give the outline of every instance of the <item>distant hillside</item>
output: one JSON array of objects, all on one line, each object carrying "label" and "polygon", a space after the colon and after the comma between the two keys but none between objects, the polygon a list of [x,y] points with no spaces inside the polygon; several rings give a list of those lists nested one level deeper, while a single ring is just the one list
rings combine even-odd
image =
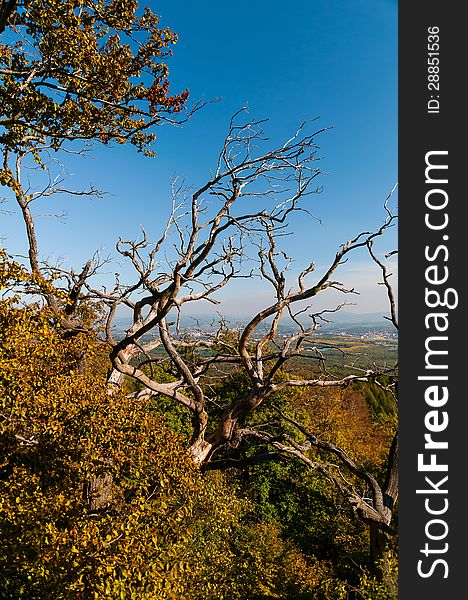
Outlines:
[{"label": "distant hillside", "polygon": [[[393,329],[392,323],[383,317],[382,313],[375,312],[371,313],[355,313],[347,311],[340,311],[335,313],[329,313],[323,315],[328,322],[323,321],[320,326],[321,331],[333,330],[340,330],[357,333],[373,329],[384,330],[389,330]],[[183,315],[181,318],[181,329],[194,329],[198,328],[207,331],[218,328],[220,319],[219,315]],[[233,327],[247,323],[250,317],[246,315],[226,315],[224,318],[229,325]],[[284,317],[281,321],[279,327],[279,332],[287,333],[297,328],[295,324],[289,317]],[[122,316],[115,318],[114,323],[115,328],[119,330],[125,330],[130,326],[131,322],[130,317]],[[269,321],[264,324],[269,326]],[[169,316],[169,323],[172,319]],[[307,322],[302,318],[303,323]]]}]

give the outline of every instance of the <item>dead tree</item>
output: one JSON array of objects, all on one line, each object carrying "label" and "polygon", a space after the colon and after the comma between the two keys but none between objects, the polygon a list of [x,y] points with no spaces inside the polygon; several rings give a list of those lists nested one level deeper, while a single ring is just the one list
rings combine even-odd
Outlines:
[{"label": "dead tree", "polygon": [[[368,246],[394,224],[395,216],[389,212],[383,225],[374,232],[363,232],[341,246],[325,272],[312,283],[307,283],[314,272],[313,261],[298,275],[295,286],[289,290],[286,281],[288,257],[277,248],[278,238],[287,234],[288,216],[297,211],[308,212],[300,202],[321,189],[313,184],[321,173],[315,140],[323,130],[306,133],[307,124],[303,124],[291,138],[278,148],[264,153],[255,150],[265,140],[261,121],[238,122],[244,115],[243,111],[234,116],[211,179],[188,196],[187,190],[175,179],[172,188],[172,212],[160,239],[151,245],[144,231],[141,241],[119,240],[116,250],[131,262],[137,274],[136,282],[125,287],[117,280],[115,289],[109,292],[92,287],[87,279],[83,285],[88,299],[98,299],[109,307],[106,329],[106,341],[111,348],[110,356],[113,368],[109,378],[109,388],[120,386],[126,376],[137,380],[142,388],[136,396],[161,394],[186,407],[193,414],[194,430],[190,451],[198,464],[208,460],[238,434],[237,425],[280,389],[296,386],[344,386],[353,381],[368,382],[380,373],[372,371],[347,375],[342,379],[278,380],[276,375],[293,358],[303,354],[304,347],[319,325],[324,313],[310,313],[311,307],[305,304],[324,290],[332,288],[345,294],[355,292],[334,279],[335,272],[352,250]],[[270,283],[274,292],[274,302],[251,318],[240,334],[236,347],[224,348],[218,334],[198,342],[181,340],[178,320],[186,304],[204,300],[217,305],[216,293],[236,279],[257,275]],[[229,364],[242,368],[251,380],[250,393],[234,400],[206,433],[210,417],[203,377],[214,367]],[[151,377],[149,366],[162,360],[150,353],[157,347],[162,348],[177,372],[177,378],[172,383],[162,383]],[[121,339],[114,339],[113,320],[122,305],[132,310],[132,324]],[[286,314],[297,324],[297,331],[280,345],[275,341],[279,320]],[[189,364],[181,350],[187,346],[213,348],[209,356],[199,356]],[[253,248],[258,268],[250,268],[248,258]],[[305,325],[299,317],[309,313],[309,323]],[[258,338],[258,332],[267,325],[268,332]]]},{"label": "dead tree", "polygon": [[[320,362],[324,358],[318,350],[311,353],[309,344],[326,311],[314,312],[311,303],[319,293],[331,287],[345,294],[354,293],[335,279],[335,272],[356,248],[366,248],[382,272],[390,303],[390,320],[397,326],[395,302],[386,267],[373,250],[374,241],[394,225],[396,217],[385,202],[386,219],[377,230],[362,232],[341,246],[326,270],[311,283],[315,268],[313,261],[298,275],[294,286],[288,287],[287,272],[290,260],[278,247],[282,237],[287,234],[288,217],[294,212],[307,210],[300,202],[321,189],[313,184],[321,173],[315,142],[322,129],[307,135],[305,123],[284,145],[263,154],[256,149],[264,139],[261,121],[239,122],[242,112],[233,118],[212,176],[205,184],[190,193],[175,179],[172,188],[172,213],[162,235],[154,245],[149,244],[145,231],[140,241],[118,240],[117,251],[130,261],[138,274],[135,284],[123,288],[118,282],[114,291],[106,294],[85,284],[89,294],[107,303],[109,307],[106,334],[113,369],[109,379],[109,393],[127,377],[138,380],[142,389],[132,395],[136,398],[163,395],[186,407],[192,413],[193,433],[189,449],[195,462],[207,468],[224,468],[230,461],[223,459],[223,452],[242,443],[242,439],[253,438],[274,449],[249,458],[253,463],[272,458],[277,454],[292,456],[326,476],[348,500],[358,516],[370,529],[372,561],[377,562],[385,556],[388,536],[394,534],[392,518],[398,493],[397,476],[397,436],[389,449],[386,480],[381,485],[372,474],[355,463],[343,449],[320,439],[285,414],[278,413],[306,439],[301,442],[289,435],[269,433],[267,429],[245,427],[250,416],[283,389],[297,387],[344,387],[353,382],[377,382],[383,374],[390,389],[395,390],[396,368],[353,372],[338,378],[322,375],[309,379],[277,377],[294,357],[305,356]],[[223,341],[221,330],[202,339],[188,340],[180,335],[179,320],[185,304],[205,300],[217,305],[216,293],[236,279],[257,275],[271,285],[274,295],[272,303],[253,316],[241,330],[235,343]],[[208,375],[229,365],[243,372],[250,382],[248,392],[238,395],[220,412],[214,410],[209,396]],[[363,484],[361,492],[351,487],[329,463],[310,459],[307,451],[315,447],[330,455]],[[133,310],[133,322],[122,339],[114,339],[112,322],[121,304]],[[151,365],[160,364],[162,359],[152,352],[159,347],[175,372],[174,382],[162,383],[151,375]],[[285,315],[298,326],[295,333],[280,341],[277,336],[279,322]],[[166,246],[174,248],[173,260],[160,260]],[[186,348],[205,350],[186,359]],[[247,258],[254,250],[257,267],[252,269]],[[136,300],[132,299],[137,291],[143,294]]]},{"label": "dead tree", "polygon": [[[332,483],[347,500],[360,520],[369,527],[369,540],[370,560],[377,575],[384,580],[390,593],[396,597],[397,589],[394,575],[389,572],[388,556],[389,552],[389,539],[397,534],[393,522],[398,499],[398,432],[394,434],[393,439],[388,451],[384,480],[380,484],[374,474],[356,463],[343,448],[323,439],[274,406],[275,410],[280,418],[278,423],[261,423],[253,427],[245,427],[236,431],[237,439],[253,439],[261,444],[259,451],[243,459],[216,458],[207,464],[204,468],[213,469],[244,468],[248,466],[276,459],[280,456],[298,460],[312,470],[321,474]],[[385,286],[389,303],[389,316],[384,317],[398,330],[396,302],[388,268],[384,260],[394,255],[397,251],[390,252],[380,260],[374,250],[374,237],[367,238],[366,245],[370,256],[381,270],[382,280],[381,284]],[[310,386],[345,385],[354,377],[350,375],[339,380],[299,381],[295,383],[289,381],[281,382],[284,387],[292,385]],[[390,392],[397,404],[397,366],[388,370],[385,380],[385,389]],[[357,381],[372,381],[384,387],[379,377],[382,373],[368,371]],[[386,203],[387,219],[386,223],[390,224],[394,218]],[[281,423],[288,424],[296,434],[293,435],[281,427]],[[278,271],[275,281],[279,288],[281,277]],[[352,476],[353,480],[343,475],[343,471]],[[298,323],[301,333],[306,330]],[[361,483],[359,491],[357,484]]]},{"label": "dead tree", "polygon": [[[168,398],[190,411],[193,427],[189,448],[195,462],[207,469],[234,466],[222,453],[252,438],[269,448],[248,460],[259,463],[279,455],[294,457],[327,477],[348,500],[361,520],[370,526],[373,557],[377,560],[385,554],[387,536],[393,533],[392,516],[397,497],[397,437],[389,450],[386,482],[379,484],[373,475],[355,463],[343,449],[324,441],[282,411],[277,414],[295,430],[297,435],[272,433],[266,428],[249,427],[249,417],[265,404],[274,402],[275,394],[289,388],[345,387],[354,382],[379,382],[383,375],[395,389],[396,369],[356,371],[334,378],[324,371],[310,379],[285,376],[289,362],[300,356],[322,364],[323,354],[309,345],[327,311],[314,311],[313,303],[317,295],[330,288],[347,295],[356,292],[336,280],[336,272],[354,250],[365,247],[382,272],[391,307],[390,320],[397,326],[395,303],[387,269],[374,251],[374,241],[395,224],[396,217],[385,202],[386,219],[375,231],[363,231],[342,245],[323,272],[316,276],[313,260],[291,282],[288,276],[289,258],[280,248],[282,238],[288,234],[289,217],[298,212],[310,214],[304,201],[321,191],[316,179],[322,174],[316,141],[324,129],[311,130],[313,123],[303,123],[289,140],[272,150],[262,150],[267,141],[263,129],[265,121],[247,120],[244,109],[233,117],[211,177],[202,185],[192,191],[176,178],[172,183],[172,212],[158,240],[152,243],[143,229],[141,240],[119,239],[115,250],[130,263],[136,275],[133,283],[122,283],[118,275],[112,291],[95,284],[100,259],[94,258],[78,273],[53,268],[55,276],[63,280],[69,298],[63,318],[71,322],[81,302],[95,302],[107,307],[104,341],[110,349],[109,395],[122,386],[127,377],[138,382],[140,389],[130,395],[136,400],[150,396]],[[218,305],[217,294],[240,278],[258,276],[271,286],[273,302],[253,315],[234,340],[226,338],[224,326],[202,338],[188,339],[181,334],[180,319],[187,304],[205,301]],[[222,376],[225,368],[245,373],[249,391],[240,393],[220,409],[210,396],[209,378],[214,371]],[[314,447],[329,455],[364,485],[360,492],[348,484],[333,464],[311,458],[308,454]],[[132,313],[132,323],[122,337],[115,336],[114,320],[123,308]],[[287,338],[277,338],[280,319],[287,316],[296,326],[296,331]],[[174,380],[162,383],[154,367],[169,364]],[[32,268],[39,268],[36,248],[32,248]]]}]

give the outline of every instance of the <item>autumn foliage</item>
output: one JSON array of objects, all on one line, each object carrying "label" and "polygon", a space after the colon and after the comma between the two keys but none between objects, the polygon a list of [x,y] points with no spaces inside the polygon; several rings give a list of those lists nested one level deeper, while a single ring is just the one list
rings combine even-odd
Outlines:
[{"label": "autumn foliage", "polygon": [[[35,288],[34,276],[4,254],[0,267],[0,284],[10,292],[0,301],[0,395],[2,399],[0,440],[2,460],[1,471],[0,527],[3,552],[0,559],[0,598],[185,598],[190,599],[303,598],[346,598],[349,592],[344,557],[362,558],[365,546],[365,533],[344,515],[338,518],[331,493],[316,479],[290,464],[255,469],[247,479],[213,473],[202,475],[194,465],[179,434],[173,433],[154,401],[129,399],[123,392],[109,395],[106,385],[106,352],[98,337],[99,315],[88,307],[88,319],[95,322],[95,330],[64,339],[54,325],[54,316],[40,300],[24,302],[14,290]],[[340,434],[342,405],[338,402],[326,419],[327,426]],[[360,406],[361,419],[367,420],[366,411]],[[300,393],[296,410],[302,410]],[[81,357],[86,354],[86,369]]]},{"label": "autumn foliage", "polygon": [[38,137],[47,139],[53,149],[57,149],[69,140],[99,140],[105,143],[116,141],[120,143],[130,142],[143,151],[156,137],[150,129],[169,115],[183,110],[189,92],[171,95],[169,89],[167,60],[178,37],[168,28],[160,28],[158,17],[149,8],[140,9],[136,1],[106,0],[26,0],[11,11],[7,22],[10,28],[0,46],[0,101],[2,109],[0,142],[9,148],[15,150],[37,142]]},{"label": "autumn foliage", "polygon": [[[245,120],[245,109],[235,114],[209,180],[194,192],[172,184],[172,211],[159,241],[118,239],[116,251],[137,273],[133,284],[116,279],[114,289],[95,282],[105,261],[97,253],[79,270],[43,261],[32,208],[53,196],[100,196],[97,189],[68,189],[59,157],[86,152],[91,142],[129,144],[150,157],[158,125],[184,123],[200,106],[187,110],[188,92],[171,93],[167,61],[177,37],[152,11],[133,0],[10,0],[0,3],[0,142],[3,154],[0,178],[24,223],[29,263],[0,251],[0,599],[259,600],[390,599],[395,589],[394,508],[398,498],[395,398],[396,368],[328,373],[314,337],[326,311],[309,314],[307,325],[299,317],[313,308],[303,306],[328,287],[351,292],[331,277],[354,249],[367,247],[388,282],[388,273],[372,252],[373,242],[394,224],[395,215],[386,207],[386,222],[372,233],[362,232],[341,246],[324,274],[315,279],[313,260],[288,288],[290,258],[279,247],[291,214],[303,210],[299,201],[318,192],[315,139],[323,130],[307,132],[305,123],[281,146],[265,149],[264,120]],[[202,300],[217,303],[216,293],[237,280],[255,274],[272,287],[274,301],[239,329],[229,327],[222,317],[218,328],[202,338],[180,330],[178,318],[184,305]],[[133,319],[125,333],[116,334],[114,318],[124,306]],[[282,337],[277,326],[288,315],[298,330]],[[369,527],[373,529],[380,553],[371,558]],[[251,251],[258,268],[245,272]],[[303,359],[307,367],[300,372],[295,361]]]}]

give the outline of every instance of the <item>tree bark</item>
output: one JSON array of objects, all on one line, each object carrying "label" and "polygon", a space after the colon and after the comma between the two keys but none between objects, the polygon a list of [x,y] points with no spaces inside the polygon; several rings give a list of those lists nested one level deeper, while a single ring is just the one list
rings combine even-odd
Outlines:
[{"label": "tree bark", "polygon": [[391,554],[389,546],[389,535],[376,523],[370,523],[370,554],[371,568],[374,574],[379,580],[383,581],[389,593],[392,598],[397,598],[397,583],[395,575],[391,572],[390,561]]}]

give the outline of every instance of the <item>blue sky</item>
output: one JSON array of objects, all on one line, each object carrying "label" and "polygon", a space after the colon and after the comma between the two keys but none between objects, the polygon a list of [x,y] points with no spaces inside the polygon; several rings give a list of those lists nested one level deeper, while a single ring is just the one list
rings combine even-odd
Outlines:
[{"label": "blue sky", "polygon": [[[324,2],[305,0],[288,3],[262,0],[221,3],[210,0],[200,3],[164,1],[148,3],[180,37],[170,64],[172,92],[189,88],[192,100],[220,98],[219,103],[209,105],[181,129],[160,128],[155,160],[138,155],[130,148],[97,148],[91,158],[67,163],[75,188],[91,183],[109,193],[102,199],[63,199],[37,209],[39,213],[69,212],[65,223],[49,217],[38,217],[38,235],[42,255],[78,266],[97,249],[111,253],[117,236],[134,237],[141,223],[155,236],[168,212],[171,175],[178,174],[194,185],[203,181],[213,166],[231,114],[248,102],[251,116],[271,119],[266,129],[273,143],[286,140],[302,120],[320,117],[319,126],[334,128],[320,136],[321,167],[329,173],[320,179],[325,191],[312,199],[311,210],[323,223],[301,217],[292,221],[294,235],[287,239],[287,250],[296,260],[297,269],[312,259],[322,266],[332,258],[338,246],[361,230],[377,227],[384,220],[383,201],[397,179],[397,2],[388,0],[331,0]],[[356,311],[385,310],[385,297],[375,284],[377,273],[364,254],[358,254],[341,277],[363,291]],[[6,216],[0,232],[9,251],[26,253],[22,224],[16,215]],[[235,300],[227,294],[227,313],[244,300],[255,298],[254,304],[261,304],[268,294],[258,282],[242,282]],[[388,244],[395,246],[396,231]],[[121,267],[109,268],[112,273]]]}]

